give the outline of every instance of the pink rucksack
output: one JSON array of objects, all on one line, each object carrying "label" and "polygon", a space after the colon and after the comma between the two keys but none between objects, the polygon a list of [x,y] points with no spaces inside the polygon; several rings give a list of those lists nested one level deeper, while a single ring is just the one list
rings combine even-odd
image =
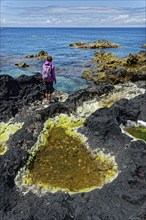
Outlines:
[{"label": "pink rucksack", "polygon": [[51,74],[52,69],[52,65],[49,65],[45,63],[44,65],[43,63],[42,73],[42,77],[43,81],[44,81],[48,82],[51,78],[52,77]]}]

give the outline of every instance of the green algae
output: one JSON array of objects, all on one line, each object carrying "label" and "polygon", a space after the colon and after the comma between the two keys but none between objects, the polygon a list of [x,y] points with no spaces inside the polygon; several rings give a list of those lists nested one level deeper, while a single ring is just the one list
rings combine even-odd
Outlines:
[{"label": "green algae", "polygon": [[76,129],[83,124],[83,120],[67,116],[62,115],[53,120],[51,118],[46,122],[44,130],[41,137],[42,143],[37,146],[37,150],[30,159],[28,165],[28,169],[23,180],[23,184],[30,185],[34,185],[41,188],[48,189],[53,192],[60,190],[66,191],[70,193],[85,192],[89,191],[96,188],[101,188],[104,184],[109,182],[113,180],[117,175],[117,167],[112,157],[109,157],[103,154],[94,154],[89,150],[85,144],[86,138],[78,134],[75,129]]},{"label": "green algae", "polygon": [[6,142],[9,138],[12,135],[22,127],[22,123],[13,123],[15,124],[9,123],[2,123],[4,122],[0,123],[0,155],[2,155],[7,151],[7,147]]},{"label": "green algae", "polygon": [[146,128],[144,128],[140,126],[135,126],[137,127],[127,128],[125,129],[129,134],[138,139],[142,139],[142,140],[146,141]]}]

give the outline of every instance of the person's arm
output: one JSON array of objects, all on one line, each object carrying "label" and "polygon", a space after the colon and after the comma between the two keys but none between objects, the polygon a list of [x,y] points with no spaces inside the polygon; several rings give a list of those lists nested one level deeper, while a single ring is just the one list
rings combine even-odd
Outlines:
[{"label": "person's arm", "polygon": [[55,81],[55,85],[57,81],[56,80],[55,67],[53,65],[52,70],[52,78],[54,83]]}]

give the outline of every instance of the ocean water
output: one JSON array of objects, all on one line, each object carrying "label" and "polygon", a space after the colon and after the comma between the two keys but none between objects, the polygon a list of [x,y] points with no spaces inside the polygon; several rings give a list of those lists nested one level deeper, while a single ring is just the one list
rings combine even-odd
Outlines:
[{"label": "ocean water", "polygon": [[[122,45],[118,48],[111,49],[107,49],[104,51],[113,53],[120,58],[124,58],[130,53],[136,53],[143,49],[140,47],[146,42],[145,29],[143,28],[1,28],[1,32],[0,59],[1,60],[0,67],[0,74],[8,74],[14,77],[18,77],[23,74],[28,75],[32,75],[36,73],[41,71],[43,61],[35,59],[29,59],[23,58],[29,54],[36,54],[42,50],[53,56],[53,61],[56,68],[57,66],[60,70],[57,74],[57,82],[56,88],[69,93],[73,92],[81,88],[85,88],[87,85],[86,80],[82,79],[81,75],[83,70],[85,70],[84,64],[88,62],[93,56],[95,51],[98,51],[98,49],[83,49],[73,48],[68,45],[71,43],[81,41],[86,41],[91,42],[103,39],[105,39]],[[25,62],[31,66],[27,69],[19,68],[14,65],[19,62]]]}]

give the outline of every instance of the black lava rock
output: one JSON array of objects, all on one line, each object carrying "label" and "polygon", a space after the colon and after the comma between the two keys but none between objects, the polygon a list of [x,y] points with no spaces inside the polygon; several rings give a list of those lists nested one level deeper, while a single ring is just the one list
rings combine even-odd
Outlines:
[{"label": "black lava rock", "polygon": [[[143,141],[135,141],[131,142],[131,138],[123,134],[119,126],[121,123],[125,124],[127,120],[146,120],[145,116],[145,95],[140,95],[130,100],[122,99],[109,108],[105,108],[99,109],[89,116],[86,120],[83,127],[78,130],[87,137],[91,149],[98,149],[103,150],[107,153],[114,155],[119,171],[117,178],[113,181],[104,185],[101,189],[96,189],[86,193],[78,193],[73,195],[60,191],[53,193],[47,193],[41,196],[33,193],[31,191],[23,195],[17,188],[15,184],[15,178],[18,172],[27,162],[29,155],[29,151],[36,142],[39,135],[43,128],[44,123],[47,119],[63,113],[69,114],[76,111],[76,108],[84,102],[113,88],[105,85],[104,87],[97,86],[76,92],[69,97],[64,103],[57,103],[51,104],[48,108],[37,111],[26,117],[22,114],[21,117],[24,117],[24,124],[22,128],[9,138],[8,143],[8,151],[0,157],[0,219],[5,220],[72,220],[138,220],[144,220],[146,217],[146,143]],[[5,85],[1,91],[1,100],[4,106],[1,106],[1,113],[8,110],[9,118],[12,114],[12,106],[15,115],[16,108],[20,105],[20,101],[25,97],[28,102],[23,101],[25,105],[36,98],[41,98],[41,94],[36,93],[41,87],[41,80],[39,76],[27,77],[23,76],[16,80],[11,77],[5,76],[1,76],[2,80]],[[11,109],[7,105],[10,101]],[[28,97],[32,91],[32,97]],[[9,82],[14,88],[9,86]],[[7,117],[1,116],[1,119]],[[21,87],[22,91],[20,96]]]}]

